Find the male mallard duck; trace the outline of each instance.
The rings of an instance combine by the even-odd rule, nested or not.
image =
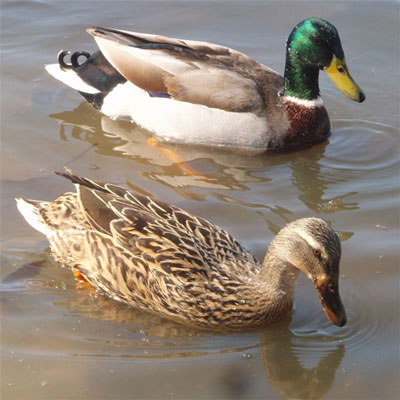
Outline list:
[[[30,225],[47,236],[55,259],[62,264],[75,270],[95,288],[115,299],[131,305],[152,310],[175,320],[210,328],[231,329],[251,328],[274,322],[286,316],[292,310],[294,286],[299,272],[303,271],[314,283],[327,317],[336,325],[343,326],[347,320],[338,289],[339,267],[341,248],[338,236],[326,222],[318,218],[305,218],[289,223],[279,232],[270,245],[262,264],[225,231],[204,219],[194,216],[179,208],[126,190],[113,184],[105,184],[77,176],[68,171],[60,174],[75,183],[77,193],[65,193],[53,202],[17,199],[18,209]]]
[[[285,74],[283,78],[276,72],[244,54],[229,48],[205,42],[175,39],[161,36],[97,27],[86,30],[95,38],[100,50],[91,55],[86,52],[74,52],[69,63],[64,60],[69,51],[61,51],[58,56],[58,64],[46,65],[47,71],[56,78],[79,91],[92,105],[111,118],[128,118],[155,134],[164,141],[231,148],[254,153],[262,153],[266,151],[282,151],[313,145],[326,139],[330,132],[329,118],[320,96],[318,78],[320,69],[324,69],[335,84],[350,99],[360,102],[364,101],[365,95],[348,73],[344,54],[338,33],[335,27],[325,20],[313,17],[300,22],[292,31],[287,41]],[[78,62],[81,56],[86,58],[83,63]]]

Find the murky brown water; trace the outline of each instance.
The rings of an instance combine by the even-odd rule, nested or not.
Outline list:
[[[2,1],[2,149],[2,264],[1,394],[3,399],[202,399],[322,398],[327,399],[389,399],[398,397],[399,349],[399,55],[399,4],[387,2],[219,2],[94,2],[12,1]],[[192,330],[130,308],[103,297],[92,298],[86,289],[78,286],[69,272],[58,267],[48,255],[46,240],[23,221],[15,207],[14,196],[51,199],[72,186],[51,173],[67,165],[83,176],[130,185],[203,216],[229,230],[261,259],[270,240],[284,222],[304,216],[317,215],[331,221],[343,240],[341,291],[349,322],[341,330],[327,323],[311,283],[302,277],[296,289],[296,307],[291,320],[253,334],[225,335]],[[285,40],[295,23],[314,14],[335,23],[340,32],[351,73],[367,94],[367,101],[360,105],[343,97],[325,75],[321,75],[322,94],[332,121],[333,133],[328,143],[289,155],[269,157],[244,157],[186,147],[172,147],[200,177],[190,176],[158,149],[147,145],[147,133],[125,122],[114,122],[82,103],[81,97],[46,74],[42,65],[54,61],[59,49],[95,50],[95,44],[84,28],[93,24],[216,42],[248,53],[276,70],[283,71]]]

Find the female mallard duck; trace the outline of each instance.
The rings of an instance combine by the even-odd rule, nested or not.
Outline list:
[[[69,171],[60,174],[75,183],[77,193],[65,193],[53,202],[17,199],[17,206],[28,223],[48,237],[55,260],[75,270],[96,289],[127,304],[152,310],[177,321],[213,328],[228,329],[241,329],[258,327],[284,318],[292,310],[294,286],[299,272],[303,271],[314,283],[327,317],[336,325],[343,326],[347,320],[338,289],[339,265],[341,250],[339,238],[326,222],[318,218],[304,218],[290,223],[279,232],[270,245],[262,264],[225,231],[203,219],[190,214],[181,209],[126,190],[113,184],[104,184],[77,176]]]
[[[283,79],[278,73],[240,52],[214,44],[98,27],[87,30],[95,39],[101,51],[91,54],[84,52],[72,53],[70,64],[64,60],[69,51],[61,51],[58,56],[58,64],[46,65],[47,71],[56,78],[79,91],[92,105],[111,118],[128,118],[155,134],[164,141],[231,148],[254,153],[262,153],[266,151],[282,151],[313,145],[326,139],[330,132],[329,118],[320,96],[318,78],[320,69],[324,69],[335,84],[350,99],[360,102],[364,101],[365,95],[348,73],[344,54],[336,27],[326,21],[316,17],[303,20],[294,28],[287,41],[285,73]],[[86,58],[83,63],[78,63],[81,56]]]

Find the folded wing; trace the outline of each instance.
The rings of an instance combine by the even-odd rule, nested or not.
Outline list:
[[[120,74],[137,86],[148,91],[168,95],[177,100],[193,103],[235,112],[249,112],[262,113],[265,107],[262,95],[263,90],[253,78],[258,74],[278,74],[247,56],[228,48],[204,42],[192,41],[186,41],[158,36],[104,28],[91,28],[87,31],[93,35],[100,49],[106,58]]]

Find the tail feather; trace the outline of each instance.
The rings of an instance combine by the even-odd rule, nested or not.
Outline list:
[[[47,206],[50,202],[33,200],[28,200],[21,198],[16,198],[17,206],[18,209],[27,222],[35,229],[47,236],[47,235],[51,233],[51,230],[43,219],[41,214],[41,210]]]
[[[82,177],[81,177],[77,175],[70,169],[66,167],[65,168],[65,172],[55,171],[55,174],[63,177],[69,180],[76,185],[80,185],[88,187],[88,188],[98,190],[109,194],[109,190],[106,189],[102,183]]]
[[[59,64],[46,64],[45,67],[46,71],[55,78],[74,89],[80,92],[88,94],[96,94],[101,92],[94,87],[88,84],[81,79],[77,73],[71,69],[62,69]]]
[[[77,51],[71,54],[71,51],[59,51],[57,59],[59,64],[50,64],[45,66],[46,71],[60,81],[76,90],[91,104],[97,109],[101,110],[106,96],[117,86],[126,82],[126,80],[105,58],[100,51],[90,54],[84,51]],[[70,61],[66,63],[65,57],[70,54]],[[80,57],[85,57],[84,61],[80,63]]]

